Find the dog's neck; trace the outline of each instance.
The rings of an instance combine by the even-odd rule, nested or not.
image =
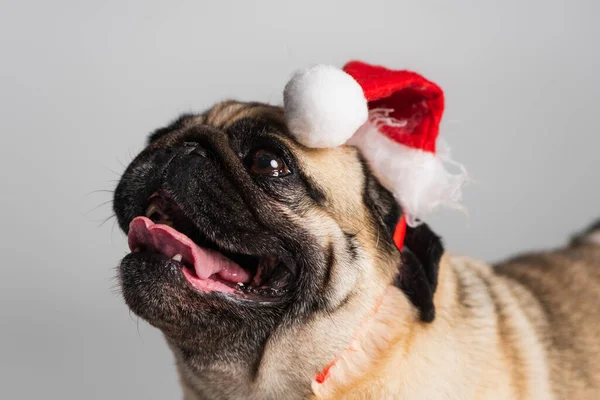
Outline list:
[[[405,296],[395,286],[389,286],[379,300],[373,311],[356,330],[349,346],[340,353],[336,355],[332,362],[316,375],[311,383],[311,387],[316,398],[328,398],[341,386],[361,378],[365,370],[370,370],[375,362],[382,359],[398,334],[399,320],[402,324],[400,331],[407,332],[411,329],[412,322],[418,321],[418,315],[406,300]],[[389,329],[392,325],[397,329]]]
[[[257,374],[253,374],[251,365],[244,365],[216,367],[199,376],[185,370],[184,363],[178,363],[186,400],[194,400],[208,398],[243,398],[252,399],[307,398],[352,377],[345,368],[346,363],[350,363],[354,366],[377,359],[377,354],[364,350],[378,348],[386,340],[389,324],[396,323],[400,320],[419,320],[416,310],[397,288],[390,286],[378,288],[369,288],[370,296],[355,296],[342,308],[331,314],[316,315],[309,323],[275,332],[265,346]],[[323,367],[330,364],[334,360],[338,361],[329,369],[327,378],[317,382],[319,373],[323,371]],[[277,350],[283,348],[291,349],[284,356]],[[361,351],[354,351],[356,345]]]

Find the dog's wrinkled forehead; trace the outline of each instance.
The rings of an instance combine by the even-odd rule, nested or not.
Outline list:
[[[300,170],[294,172],[302,175],[308,182],[313,191],[312,196],[338,223],[344,231],[354,232],[364,228],[363,219],[367,218],[362,195],[364,188],[364,163],[355,148],[344,146],[321,149],[308,148],[298,143],[288,131],[283,108],[262,103],[230,101],[218,103],[202,114],[196,115],[184,115],[168,127],[159,129],[150,135],[149,140],[150,146],[166,147],[178,144],[188,136],[191,131],[205,129],[214,130],[214,134],[225,134],[232,140],[243,140],[260,134],[277,138],[293,155]]]
[[[222,132],[228,132],[234,124],[243,121],[252,121],[263,124],[263,128],[269,129],[271,133],[290,138],[285,122],[284,112],[282,108],[261,103],[247,102],[240,102],[231,100],[215,104],[215,105],[202,114],[184,114],[172,124],[164,128],[159,129],[151,134],[149,138],[150,144],[160,139],[167,146],[174,138],[167,138],[174,133],[181,132],[194,127],[209,127]]]

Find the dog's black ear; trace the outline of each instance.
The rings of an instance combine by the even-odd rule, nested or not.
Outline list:
[[[401,252],[402,258],[402,263],[394,284],[405,293],[413,304],[419,310],[421,319],[426,322],[432,322],[435,316],[435,310],[433,302],[433,298],[437,285],[439,263],[444,250],[441,239],[424,223],[415,228],[407,227],[404,246]],[[365,178],[364,202],[380,220],[387,230],[389,240],[393,241],[393,235],[400,218],[402,211],[392,193],[383,187],[376,178],[369,170],[365,162],[361,160],[364,166]]]
[[[407,227],[402,256],[402,266],[394,284],[404,292],[419,311],[421,319],[426,322],[432,322],[435,317],[435,310],[433,298],[438,282],[439,263],[444,251],[441,239],[424,223],[415,228]]]

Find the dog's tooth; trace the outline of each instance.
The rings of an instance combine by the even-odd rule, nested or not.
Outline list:
[[[177,254],[173,256],[172,259],[173,260],[178,261],[176,262],[181,262],[182,260],[182,256],[181,254]]]
[[[160,211],[159,207],[153,202],[148,206],[148,207],[146,210],[146,217],[150,217],[156,212]]]

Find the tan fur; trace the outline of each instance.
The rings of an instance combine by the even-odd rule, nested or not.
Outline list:
[[[312,232],[318,232],[322,247],[333,246],[336,258],[329,291],[323,294],[333,306],[330,312],[317,314],[309,323],[275,332],[266,345],[257,377],[252,378],[228,365],[204,377],[193,376],[178,357],[186,400],[198,399],[191,388],[199,388],[211,398],[217,395],[211,388],[226,384],[228,398],[267,399],[310,397],[324,399],[600,399],[600,250],[598,232],[592,233],[587,244],[578,244],[561,250],[522,257],[494,267],[472,259],[445,254],[441,262],[438,288],[435,295],[436,317],[432,323],[420,322],[417,311],[401,291],[389,285],[395,265],[399,262],[395,251],[380,242],[378,227],[369,217],[362,195],[364,176],[354,148],[345,147],[323,150],[306,149],[289,138],[284,138],[295,153],[304,170],[327,194],[326,205],[320,209],[307,206],[303,213],[289,216]],[[275,118],[283,122],[282,109],[264,105],[224,102],[209,110],[200,122],[223,129],[241,118]],[[359,259],[350,266],[343,240],[343,231],[355,233],[360,245]],[[340,357],[323,385],[314,381],[315,374],[337,357]],[[313,381],[311,390],[300,384]]]
[[[313,384],[317,392],[315,398],[346,399],[594,399],[600,398],[600,246],[583,245],[515,260],[495,267],[463,257],[444,256],[440,275],[440,287],[435,299],[438,312],[436,320],[430,325],[420,323],[415,315],[396,312],[395,317],[377,315],[374,319],[390,319],[383,327],[394,332],[370,332],[369,340],[380,340],[381,351],[370,354],[357,376],[336,370],[324,385]],[[390,310],[405,310],[399,290],[386,295],[385,302]]]

